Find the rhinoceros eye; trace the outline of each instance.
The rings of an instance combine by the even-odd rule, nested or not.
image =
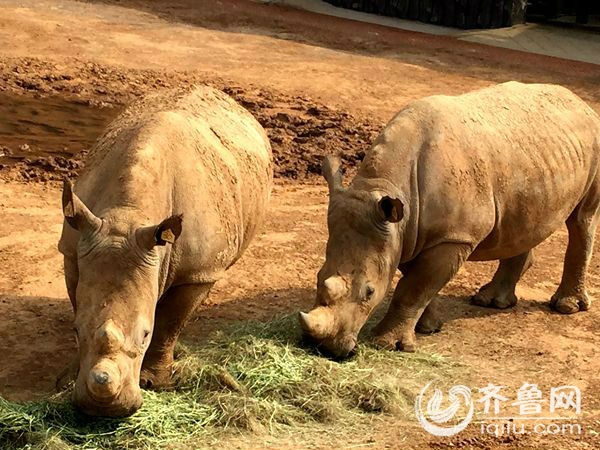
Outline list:
[[[365,293],[366,299],[369,300],[371,299],[375,291],[374,287],[372,285],[368,284],[366,286]]]
[[[75,337],[76,344],[79,345],[79,342],[78,331],[76,327],[72,327],[74,328],[72,329],[74,333]]]

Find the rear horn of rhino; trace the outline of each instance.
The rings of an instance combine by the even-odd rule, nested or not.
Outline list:
[[[334,322],[333,314],[330,310],[323,307],[319,307],[308,313],[300,312],[299,317],[300,324],[303,331],[316,339],[322,339],[332,334]]]
[[[339,157],[328,155],[323,160],[321,169],[323,177],[324,177],[328,184],[329,190],[330,195],[337,191],[343,190],[342,179],[342,169],[341,162]]]
[[[327,297],[332,300],[336,300],[342,297],[346,291],[346,287],[340,276],[332,276],[323,281],[324,288],[324,292]]]
[[[109,354],[120,350],[125,341],[124,335],[122,331],[115,323],[112,319],[109,319],[96,331],[95,338],[98,345],[103,354]]]
[[[85,205],[73,191],[72,183],[68,180],[65,180],[63,186],[62,202],[63,214],[68,224],[73,228],[83,233],[84,232],[88,233],[100,229],[102,224],[102,220],[93,214]]]

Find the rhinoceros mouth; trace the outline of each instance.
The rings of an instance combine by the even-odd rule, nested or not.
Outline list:
[[[117,405],[89,404],[83,404],[85,405],[78,404],[77,407],[80,411],[89,416],[108,417],[126,417],[131,415],[137,411],[141,406],[142,402],[140,401],[139,403],[128,406]]]
[[[139,409],[142,404],[142,399],[140,393],[130,393],[133,395],[125,395],[123,388],[119,388],[115,396],[107,397],[99,397],[95,395],[87,388],[80,394],[74,393],[74,403],[80,411],[87,415],[92,416],[117,417],[124,417],[129,416]]]
[[[316,343],[316,350],[323,356],[334,361],[339,361],[346,360],[353,357],[357,354],[357,338],[354,336],[347,336],[340,340],[335,339],[326,339]]]
[[[117,397],[118,397],[121,392],[121,388],[114,394],[109,395],[105,396],[98,395],[93,392],[87,387],[86,392],[88,396],[95,404],[107,406],[112,404]]]

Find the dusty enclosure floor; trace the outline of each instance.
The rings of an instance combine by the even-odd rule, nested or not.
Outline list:
[[[42,181],[75,175],[82,156],[102,127],[127,101],[148,91],[181,83],[208,82],[224,88],[256,115],[269,132],[278,161],[278,178],[266,225],[247,252],[218,285],[185,334],[187,340],[201,339],[209,330],[236,319],[265,319],[311,306],[317,269],[322,262],[325,240],[326,189],[316,174],[320,155],[343,151],[347,165],[356,164],[381,125],[410,100],[436,93],[456,94],[510,79],[566,84],[600,112],[600,67],[523,54],[342,20],[241,0],[206,1],[202,9],[190,0],[168,2],[124,0],[119,2],[54,0],[5,2],[0,3],[0,188],[0,395],[19,400],[38,398],[51,390],[55,379],[76,347],[71,332],[71,313],[62,275],[62,260],[56,249],[61,226],[60,193],[57,183]],[[600,448],[600,364],[597,357],[600,340],[600,314],[597,302],[589,312],[567,317],[552,313],[546,304],[559,282],[566,237],[562,229],[535,250],[536,262],[517,289],[522,301],[512,310],[498,311],[470,306],[468,297],[493,274],[493,263],[468,263],[439,296],[446,322],[442,333],[419,338],[419,343],[467,366],[473,389],[492,383],[509,386],[514,392],[525,382],[536,383],[545,391],[554,386],[573,384],[582,389],[581,436],[544,436],[482,437],[476,424],[454,438],[435,438],[424,431],[415,420],[403,422],[383,416],[370,423],[336,430],[306,429],[279,436],[250,435],[232,436],[218,445],[225,447],[322,448],[443,448],[450,444],[457,448]],[[600,261],[596,251],[589,271],[590,295],[600,298]]]

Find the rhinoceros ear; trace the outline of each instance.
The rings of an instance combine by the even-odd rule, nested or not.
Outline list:
[[[378,207],[381,215],[384,220],[392,223],[396,223],[400,221],[404,217],[403,204],[399,199],[390,197],[385,195],[378,203]]]
[[[156,246],[164,246],[168,243],[173,244],[179,237],[182,231],[183,214],[174,215],[164,220],[158,225],[139,228],[136,232],[136,237],[139,245],[143,248],[150,250]]]
[[[173,244],[178,238],[182,232],[182,228],[183,214],[174,215],[166,219],[162,222],[156,227],[155,236],[155,245],[165,246],[167,242]]]
[[[91,232],[97,230],[101,227],[102,220],[93,214],[85,205],[73,191],[72,183],[68,180],[65,180],[63,184],[62,203],[63,213],[66,221],[71,227],[81,232]]]
[[[342,180],[342,168],[340,159],[338,157],[327,155],[323,160],[321,169],[323,177],[325,178],[328,184],[329,190],[330,195],[336,191],[343,189]]]

